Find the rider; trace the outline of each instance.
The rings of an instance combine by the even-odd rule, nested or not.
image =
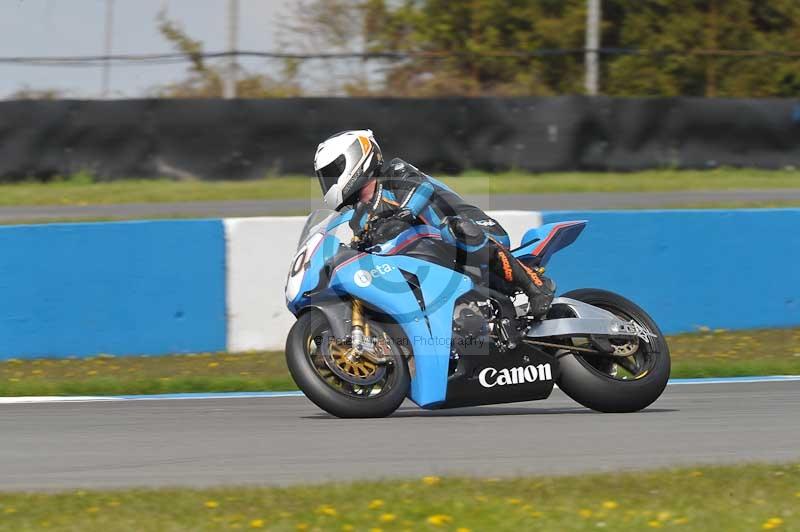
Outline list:
[[[384,165],[381,150],[371,130],[355,130],[338,133],[319,144],[315,157],[315,172],[320,182],[326,206],[339,210],[352,205],[356,210],[350,224],[357,238],[367,238],[376,244],[392,239],[411,225],[422,223],[439,227],[444,241],[467,253],[487,254],[490,271],[498,281],[494,286],[511,296],[520,288],[529,298],[529,314],[535,318],[542,318],[547,312],[553,299],[554,287],[552,281],[518,261],[508,250],[510,243],[507,233],[499,224],[480,209],[467,203],[447,186],[423,173],[413,166],[397,158]]]

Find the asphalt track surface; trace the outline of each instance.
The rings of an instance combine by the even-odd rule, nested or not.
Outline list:
[[[514,195],[486,195],[466,196],[466,200],[486,210],[583,210],[606,209],[648,209],[723,202],[734,203],[760,201],[800,201],[800,189],[773,189],[768,190],[688,191],[641,193],[589,193]],[[258,200],[170,203],[143,203],[108,205],[68,206],[36,206],[0,207],[0,223],[32,221],[96,219],[123,219],[179,217],[242,217],[304,214],[322,205],[319,199],[277,200]]]
[[[224,484],[255,484],[278,485],[449,474],[497,477],[536,474],[559,474],[751,461],[788,461],[800,459],[800,382],[759,382],[755,383],[671,385],[651,408],[636,414],[597,414],[577,405],[557,390],[547,401],[444,411],[421,411],[409,403],[390,418],[371,420],[338,420],[323,413],[303,397],[172,400],[0,405],[0,490],[55,489],[149,486],[206,486]]]

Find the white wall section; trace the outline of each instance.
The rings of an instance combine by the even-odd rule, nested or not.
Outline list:
[[[232,352],[254,350],[283,350],[288,331],[296,318],[286,309],[284,291],[285,283],[290,261],[296,249],[299,236],[305,221],[305,217],[258,217],[224,219],[226,246],[227,349]],[[517,246],[526,229],[541,226],[542,218],[540,212],[517,211],[488,211],[489,215],[496,219],[509,233],[513,246]]]

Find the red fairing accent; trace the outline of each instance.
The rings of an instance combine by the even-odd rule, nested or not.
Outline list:
[[[409,239],[396,247],[388,254],[393,255],[403,249],[412,243],[420,239],[424,238],[428,238],[441,239],[441,235],[434,233],[419,233]]]
[[[581,224],[583,222],[570,222],[557,225],[551,231],[548,235],[531,253],[533,255],[538,255],[545,249],[547,245],[554,235],[562,229],[568,227]]]
[[[331,276],[335,273],[341,268],[361,258],[367,254],[363,252],[360,253],[341,263],[334,268],[331,274]]]

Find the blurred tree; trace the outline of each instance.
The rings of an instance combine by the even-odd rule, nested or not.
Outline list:
[[[49,100],[64,99],[68,97],[67,93],[65,91],[58,89],[35,89],[25,86],[12,93],[6,98],[9,100]]]
[[[181,26],[168,18],[164,12],[160,12],[157,18],[159,32],[180,52],[186,55],[191,61],[189,77],[185,80],[156,89],[157,96],[162,97],[187,98],[220,98],[223,94],[223,67],[217,67],[209,64],[202,55],[203,49],[202,43],[191,38]],[[283,79],[277,80],[267,75],[249,73],[240,69],[237,81],[237,95],[241,98],[300,97],[302,91],[296,80],[297,66],[296,61],[284,61]]]
[[[583,56],[578,50],[584,46],[586,0],[358,0],[303,0],[296,3],[294,35],[314,51],[420,52],[429,54],[388,62],[384,70],[385,80],[381,89],[367,88],[359,80],[343,85],[349,94],[416,96],[472,95],[545,95],[583,92]],[[800,90],[800,58],[723,52],[719,51],[796,51],[800,40],[800,1],[791,0],[603,0],[603,47],[668,53],[602,55],[601,92],[609,95],[642,96],[702,95],[707,96],[796,96]],[[559,49],[569,51],[530,58],[512,53]]]
[[[714,51],[796,51],[800,38],[800,3],[796,0],[648,0],[609,0],[621,15],[619,21],[618,42],[607,45],[658,51],[695,52],[660,55],[622,56],[607,61],[604,93],[629,96],[654,95],[667,96],[684,95],[732,97],[795,96],[800,92],[800,58],[750,55],[735,53],[715,56]]]

